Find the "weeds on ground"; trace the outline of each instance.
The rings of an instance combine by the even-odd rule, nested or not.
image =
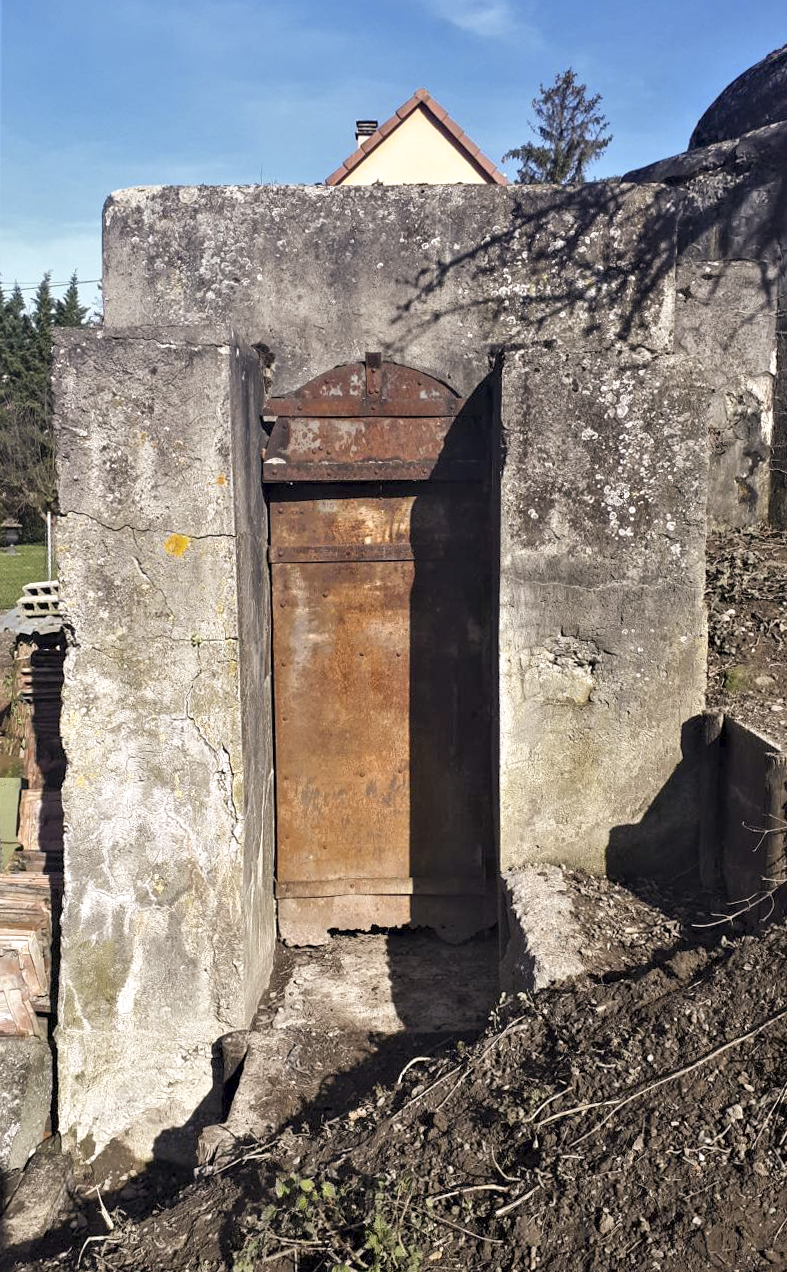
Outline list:
[[[419,1237],[408,1209],[413,1186],[407,1181],[394,1181],[385,1177],[376,1180],[373,1190],[352,1190],[329,1180],[318,1181],[308,1177],[292,1175],[275,1179],[274,1196],[257,1221],[258,1230],[234,1257],[233,1272],[255,1272],[278,1255],[283,1257],[296,1251],[302,1261],[309,1256],[311,1268],[330,1267],[335,1272],[421,1272],[423,1257],[415,1241]],[[364,1198],[359,1209],[359,1196]]]

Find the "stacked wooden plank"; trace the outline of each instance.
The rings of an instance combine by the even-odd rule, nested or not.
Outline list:
[[[16,696],[24,722],[21,741],[28,790],[60,790],[65,772],[65,757],[60,736],[60,718],[65,650],[65,641],[60,633],[56,635],[23,638],[18,641],[15,657]]]
[[[41,1036],[47,1031],[40,1018],[50,1012],[53,889],[51,879],[44,874],[30,875],[19,873],[0,875],[0,1035]],[[60,892],[55,892],[57,905]]]
[[[58,921],[62,894],[63,815],[60,788],[66,766],[59,726],[65,645],[61,635],[27,636],[18,641],[15,655],[14,698],[17,704],[15,739],[23,759],[26,786],[21,795],[18,835],[22,848],[14,854],[9,872],[0,874],[0,1035],[46,1036],[46,1017],[52,1006],[52,944]]]

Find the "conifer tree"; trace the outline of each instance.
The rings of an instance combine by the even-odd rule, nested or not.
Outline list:
[[[575,72],[570,68],[556,76],[554,83],[548,89],[541,85],[539,96],[533,99],[532,106],[537,122],[529,126],[540,142],[527,142],[503,155],[503,161],[517,160],[519,164],[516,181],[521,184],[550,183],[564,185],[584,182],[586,170],[604,151],[613,138],[608,132],[608,120],[597,110],[602,99],[598,93],[588,98],[586,85],[578,83]]]
[[[6,300],[0,288],[0,404],[16,397],[22,392],[25,379],[27,358],[26,353],[29,333],[24,300],[21,289],[16,285],[10,298]]]
[[[51,273],[46,272],[36,292],[31,318],[32,334],[29,347],[29,362],[28,405],[41,416],[41,424],[46,425],[50,418],[52,405],[51,378],[53,329],[55,314],[55,304],[50,287]]]
[[[11,515],[41,530],[40,517],[55,506],[57,497],[52,416],[52,394],[51,383],[53,330],[56,325],[83,326],[87,311],[79,302],[77,275],[73,275],[62,300],[54,302],[48,272],[38,287],[30,312],[26,308],[21,289],[17,285],[8,300],[0,288],[0,518]]]
[[[55,325],[63,327],[77,327],[83,325],[88,312],[87,307],[81,305],[79,299],[77,272],[73,272],[68,287],[62,298],[56,302],[54,319]]]

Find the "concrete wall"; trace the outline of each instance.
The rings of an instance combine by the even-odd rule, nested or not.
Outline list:
[[[245,1024],[269,973],[273,940],[272,900],[266,885],[272,870],[267,584],[259,547],[252,543],[248,515],[262,516],[248,490],[236,490],[234,476],[254,487],[253,448],[259,445],[256,389],[257,359],[237,345],[158,340],[96,329],[62,333],[55,364],[61,520],[58,551],[62,593],[76,636],[68,658],[61,730],[70,765],[63,793],[66,823],[65,881],[58,1032],[60,1122],[85,1156],[92,1157],[115,1137],[139,1158],[156,1151],[179,1156],[182,1146],[175,1128],[213,1114],[211,1047],[218,1035]],[[241,695],[254,692],[254,718],[241,719]],[[236,558],[254,589],[237,591]],[[246,638],[239,671],[238,637]]]
[[[546,856],[604,869],[610,854],[617,870],[652,857],[654,843],[670,842],[672,857],[692,851],[697,819],[686,805],[694,776],[681,748],[681,725],[702,706],[704,642],[702,591],[709,377],[721,357],[715,344],[697,339],[699,358],[676,356],[676,247],[680,197],[658,188],[599,184],[569,191],[555,188],[222,188],[130,190],[112,195],[105,212],[105,291],[107,323],[188,324],[219,331],[230,321],[273,353],[273,393],[285,393],[328,367],[363,356],[366,348],[425,370],[467,394],[485,377],[493,351],[507,350],[504,437],[501,658],[502,850],[506,867]],[[545,689],[538,659],[582,660],[584,647],[595,669],[583,700],[567,708],[561,688]],[[742,339],[724,355],[751,370],[750,343]],[[522,507],[541,509],[537,525]]]
[[[703,610],[707,394],[696,363],[677,355],[646,358],[623,347],[604,351],[521,352],[506,361],[503,372],[502,415],[504,454],[501,500],[500,631],[500,851],[503,870],[538,861],[569,862],[618,875],[677,871],[692,864],[697,847],[696,757],[683,726],[702,708],[706,643]]]
[[[711,447],[708,521],[718,527],[765,523],[787,525],[787,392],[784,387],[787,360],[781,347],[784,341],[785,247],[787,240],[787,124],[782,123],[667,159],[627,175],[626,181],[662,182],[678,197],[677,237],[678,249],[676,348],[698,356],[714,392],[709,424]]]
[[[272,393],[285,394],[327,368],[363,357],[367,349],[380,349],[385,357],[421,368],[468,395],[488,373],[490,349],[562,345],[608,347],[621,340],[652,354],[671,350],[674,339],[676,196],[658,189],[601,184],[574,189],[485,186],[373,187],[163,187],[117,191],[106,203],[104,218],[104,292],[106,327],[141,326],[150,329],[195,328],[221,341],[232,324],[250,343],[263,342],[275,353]]]

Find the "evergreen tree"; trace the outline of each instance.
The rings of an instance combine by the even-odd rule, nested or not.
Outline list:
[[[502,161],[513,159],[519,162],[516,182],[522,184],[549,183],[564,185],[584,182],[587,167],[601,155],[613,138],[608,132],[608,121],[598,110],[601,99],[598,93],[588,98],[586,85],[578,83],[574,71],[570,68],[557,75],[551,87],[540,86],[540,94],[531,104],[538,123],[529,125],[541,142],[528,142],[506,153]]]
[[[55,325],[65,327],[77,327],[83,325],[88,312],[87,307],[80,305],[77,275],[75,271],[71,277],[68,287],[62,298],[56,302],[54,319]]]
[[[25,305],[21,289],[16,285],[9,300],[5,300],[0,288],[0,405],[11,398],[17,397],[23,390],[26,372],[28,335],[28,322],[25,312]]]
[[[83,326],[87,311],[79,302],[77,276],[73,275],[62,300],[54,302],[50,282],[51,275],[46,273],[37,290],[30,313],[26,309],[21,289],[16,286],[8,300],[0,288],[0,519],[10,515],[34,525],[47,510],[55,507],[57,496],[52,419],[52,394],[51,383],[53,330],[56,325]]]
[[[55,305],[50,286],[51,272],[46,272],[36,292],[31,319],[32,334],[29,347],[28,394],[28,405],[41,415],[41,424],[46,425],[51,417],[52,401],[51,378],[53,329],[55,314]]]

